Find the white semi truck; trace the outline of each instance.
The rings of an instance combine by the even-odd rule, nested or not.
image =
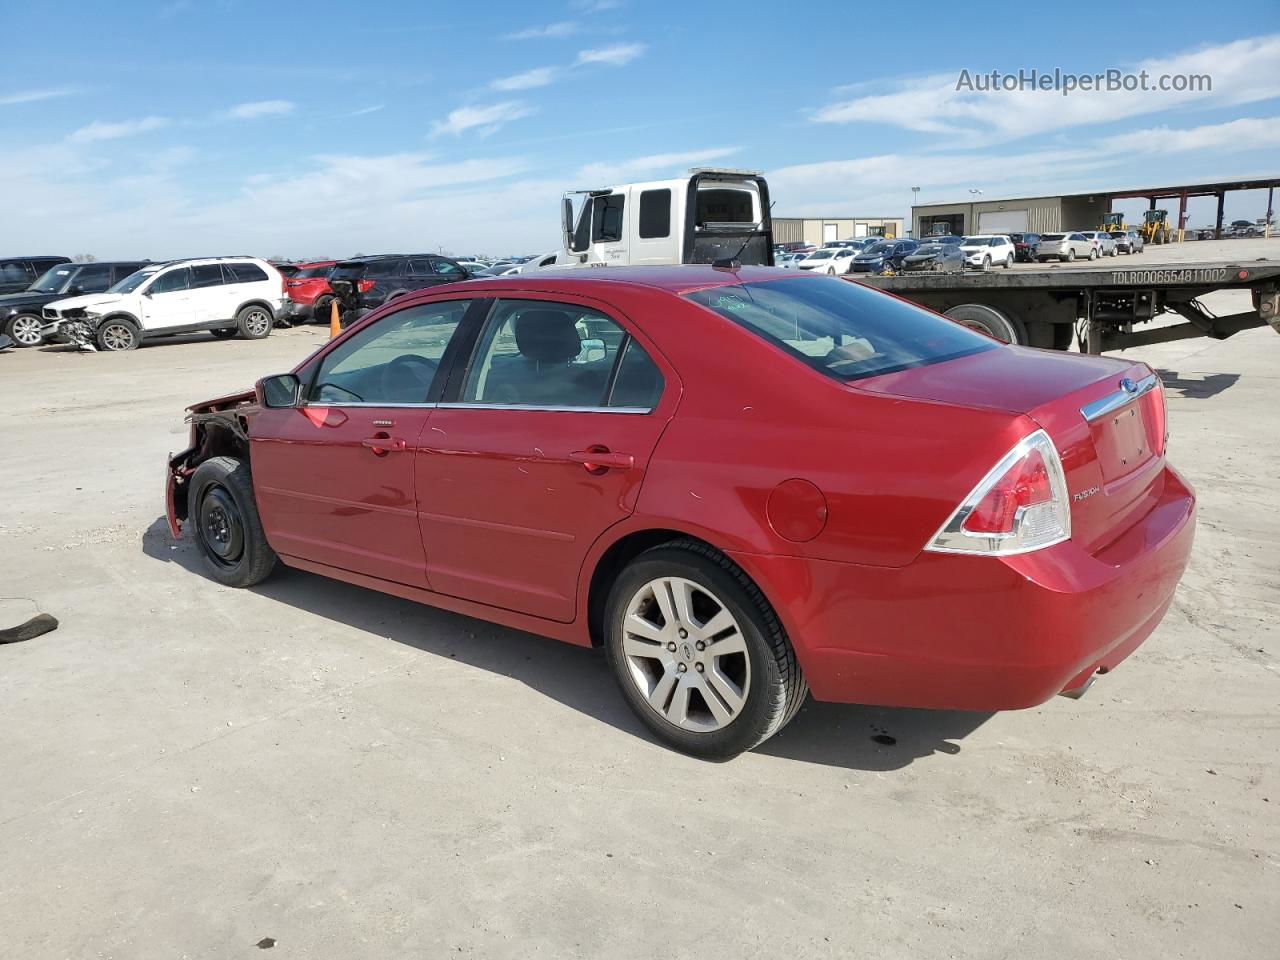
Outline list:
[[[759,172],[720,168],[696,168],[679,178],[567,192],[562,203],[562,249],[555,257],[554,267],[704,263],[735,259],[743,264],[773,265],[773,235],[767,182]]]

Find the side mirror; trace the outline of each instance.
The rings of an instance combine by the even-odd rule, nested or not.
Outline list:
[[[153,295],[152,291],[149,289],[142,291],[141,295],[150,299]]]
[[[84,294],[85,292],[81,286],[77,285],[72,285],[66,291],[68,296],[78,296]]]
[[[267,377],[258,381],[255,391],[259,405],[269,408],[289,408],[299,406],[302,386],[300,379],[295,375],[290,373]]]

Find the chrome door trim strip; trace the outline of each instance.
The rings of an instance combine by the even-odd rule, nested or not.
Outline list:
[[[436,405],[441,409],[491,410],[527,412],[586,413],[604,413],[638,415],[651,413],[653,408],[635,407],[575,406],[565,405],[507,404],[499,403],[447,402]]]
[[[1123,407],[1154,389],[1159,381],[1156,373],[1152,374],[1135,383],[1127,378],[1122,381],[1121,389],[1083,406],[1079,410],[1087,423],[1101,418]]]

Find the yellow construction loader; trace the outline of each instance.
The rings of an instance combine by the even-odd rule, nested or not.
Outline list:
[[[1118,212],[1116,213],[1108,213],[1104,215],[1102,224],[1097,229],[1102,232],[1123,231],[1127,231],[1129,228],[1125,222],[1123,213]]]
[[[1171,229],[1168,222],[1168,213],[1165,209],[1149,210],[1144,213],[1144,222],[1139,231],[1143,237],[1145,245],[1164,244],[1172,242]]]

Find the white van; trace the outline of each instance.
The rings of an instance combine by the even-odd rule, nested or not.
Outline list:
[[[116,283],[107,292],[56,301],[42,308],[44,338],[93,344],[104,351],[134,350],[143,339],[205,330],[220,338],[262,339],[270,334],[278,311],[288,299],[283,275],[267,261],[251,257],[223,257],[181,260],[149,265]]]
[[[566,193],[562,205],[562,228],[565,256],[557,258],[556,266],[647,265],[738,261],[744,264],[773,265],[773,238],[767,182],[759,172],[721,168],[694,168],[684,177]]]

